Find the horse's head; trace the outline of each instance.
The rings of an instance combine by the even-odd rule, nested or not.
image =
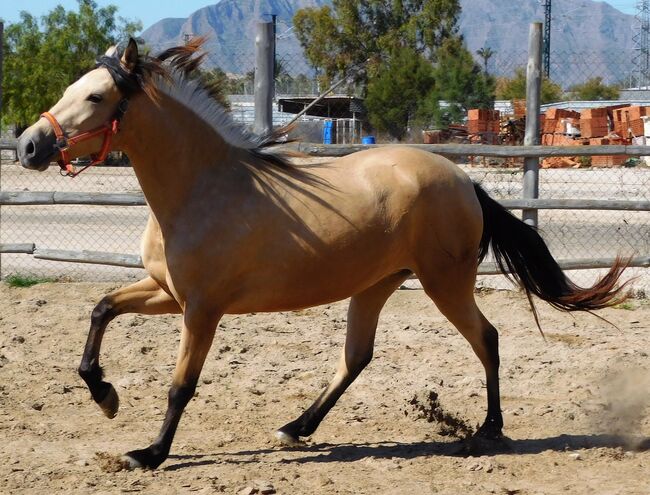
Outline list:
[[[98,63],[97,67],[86,74],[67,88],[59,101],[35,123],[24,131],[19,138],[17,148],[19,160],[23,167],[41,171],[46,170],[52,161],[58,161],[63,168],[69,168],[70,160],[77,157],[91,155],[96,162],[104,159],[110,147],[112,137],[117,131],[117,127],[128,103],[128,98],[138,87],[138,83],[135,68],[138,62],[138,51],[136,42],[132,38],[120,58],[115,48],[110,48]]]

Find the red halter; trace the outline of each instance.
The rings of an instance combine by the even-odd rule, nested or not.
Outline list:
[[[119,130],[119,126],[121,118],[125,111],[128,100],[124,99],[120,103],[116,116],[110,121],[102,126],[69,138],[65,134],[61,126],[53,115],[47,111],[40,115],[47,120],[51,124],[57,140],[54,146],[61,153],[61,159],[57,161],[61,169],[62,174],[74,178],[89,167],[96,165],[105,161],[111,146],[112,138]],[[90,155],[92,160],[90,164],[77,171],[71,163],[68,152],[71,147],[80,142],[94,138],[101,135],[104,136],[102,147],[98,153],[94,153]]]

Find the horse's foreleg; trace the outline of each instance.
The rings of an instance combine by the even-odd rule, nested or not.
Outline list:
[[[159,285],[150,277],[134,284],[116,291],[104,297],[97,305],[92,312],[90,329],[79,370],[79,374],[87,384],[92,396],[107,417],[112,418],[116,415],[119,405],[119,400],[116,391],[110,383],[103,381],[103,373],[99,363],[99,355],[102,341],[106,327],[116,316],[126,313],[159,314],[180,313],[180,308],[175,300],[161,289]]]
[[[205,313],[197,312],[190,309],[185,312],[178,357],[171,385],[168,395],[168,406],[163,424],[159,434],[155,441],[147,448],[129,452],[123,457],[131,468],[142,467],[153,469],[159,466],[167,457],[179,422],[184,409],[194,394],[197,382],[206,357],[211,346],[220,315],[209,315]]]
[[[312,434],[340,397],[372,359],[375,334],[380,312],[388,298],[405,279],[409,277],[410,272],[400,272],[385,279],[363,292],[356,295],[351,298],[348,315],[346,340],[334,379],[313,404],[298,418],[279,429],[276,433],[276,437],[284,444],[291,445],[298,443],[301,437],[305,437]]]

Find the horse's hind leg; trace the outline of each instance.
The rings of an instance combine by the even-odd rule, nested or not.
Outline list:
[[[389,297],[411,273],[407,271],[401,271],[388,277],[366,290],[352,297],[348,311],[346,340],[334,379],[313,404],[298,418],[279,429],[276,434],[277,438],[285,444],[292,445],[299,442],[300,437],[310,436],[317,428],[325,416],[334,405],[340,397],[372,359],[375,334],[380,312]]]
[[[103,374],[99,362],[99,354],[104,333],[107,326],[118,315],[128,313],[136,313],[152,315],[159,314],[180,313],[180,308],[174,299],[161,289],[159,285],[151,278],[147,278],[136,283],[116,291],[106,296],[100,301],[92,312],[90,329],[79,369],[79,373],[88,386],[92,396],[107,417],[112,418],[116,415],[119,405],[119,400],[116,391],[110,383],[103,381]]]
[[[447,259],[445,263],[438,263],[436,267],[428,267],[417,274],[427,295],[431,298],[444,316],[454,325],[470,344],[483,365],[486,373],[487,397],[487,416],[477,434],[490,439],[499,439],[502,435],[503,420],[500,406],[498,333],[477,307],[473,294],[476,277],[476,261],[472,259],[461,261]]]

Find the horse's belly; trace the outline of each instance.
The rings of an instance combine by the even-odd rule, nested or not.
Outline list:
[[[292,259],[291,266],[271,263],[263,269],[251,272],[235,283],[238,288],[236,295],[225,310],[229,313],[268,312],[300,309],[330,303],[347,298],[364,290],[393,273],[409,268],[408,264],[396,252],[392,257],[388,252],[381,256],[375,256],[369,252],[359,252],[350,257],[335,260],[319,259],[308,260]]]

